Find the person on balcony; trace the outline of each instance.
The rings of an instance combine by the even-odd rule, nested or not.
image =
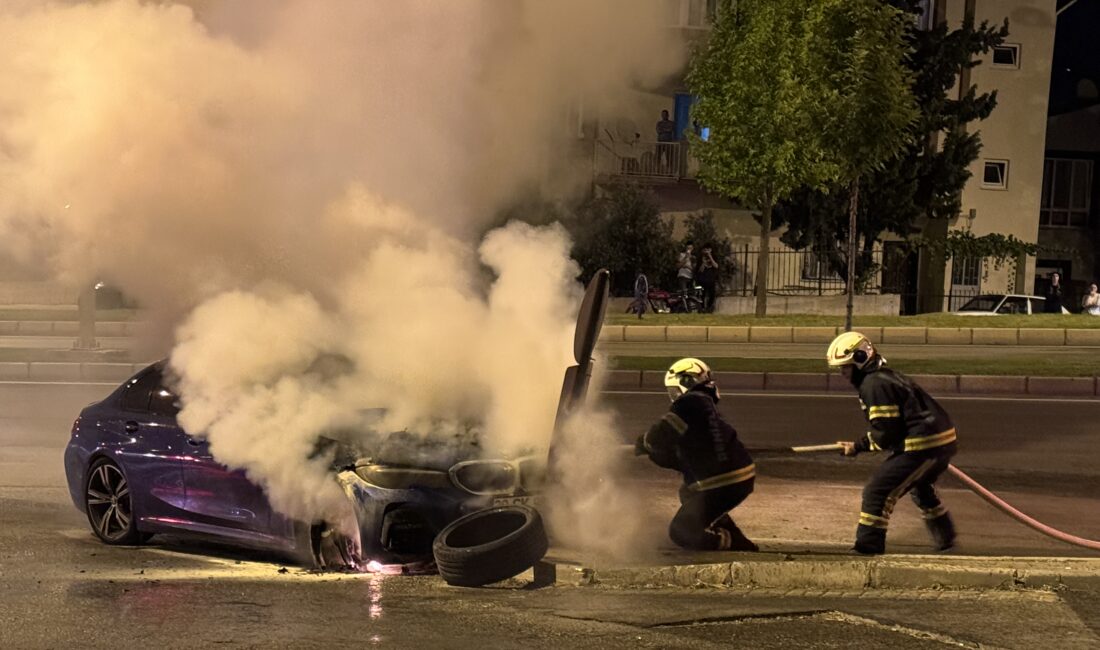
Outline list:
[[[676,128],[675,122],[670,119],[668,110],[661,110],[661,118],[656,124],[657,147],[656,151],[657,155],[657,165],[659,170],[666,171],[670,170],[675,156]]]

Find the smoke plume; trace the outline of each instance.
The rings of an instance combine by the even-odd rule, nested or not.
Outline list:
[[[161,342],[180,381],[183,425],[208,437],[215,456],[266,486],[278,508],[295,516],[315,515],[334,497],[314,447],[318,433],[360,426],[368,409],[386,407],[382,428],[437,435],[476,429],[485,454],[546,448],[579,292],[564,230],[515,224],[483,235],[496,210],[532,185],[552,192],[575,190],[579,180],[572,157],[579,105],[591,116],[630,101],[631,88],[659,82],[682,63],[661,2],[632,0],[390,1],[233,0],[60,2],[8,0],[0,8],[0,247],[8,256],[49,266],[59,280],[76,287],[98,279],[115,283],[170,325]]]

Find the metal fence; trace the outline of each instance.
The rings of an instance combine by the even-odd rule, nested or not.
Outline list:
[[[771,295],[802,296],[824,296],[845,294],[846,279],[830,265],[826,256],[811,250],[796,251],[787,249],[770,251],[767,293]],[[871,268],[858,291],[864,294],[896,294],[900,296],[900,309],[903,314],[917,313],[917,307],[920,297],[916,291],[915,278],[908,278],[904,260],[881,249],[874,249],[870,255]],[[723,295],[742,296],[755,296],[755,278],[760,251],[746,246],[734,247],[732,254],[733,274],[722,288]],[[947,293],[935,297],[925,296],[934,304],[941,304],[942,311],[954,311],[981,292],[981,286],[953,285]]]
[[[845,293],[846,280],[832,268],[825,256],[810,250],[797,251],[780,249],[769,253],[769,267],[767,283],[767,293],[777,295],[833,295]],[[727,295],[753,296],[755,290],[755,279],[760,252],[746,246],[732,250],[733,274],[723,292]],[[882,294],[884,275],[889,282],[889,273],[883,273],[883,251],[878,249],[871,252],[872,269],[862,287],[862,293]],[[900,289],[885,293],[901,293]]]

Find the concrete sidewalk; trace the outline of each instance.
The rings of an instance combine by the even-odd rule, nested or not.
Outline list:
[[[553,548],[544,561],[546,565],[533,572],[532,580],[542,584],[623,588],[742,588],[776,590],[779,595],[856,597],[875,590],[929,590],[941,593],[960,590],[1059,590],[1065,588],[1100,592],[1100,559],[999,557],[900,555],[865,558],[828,554],[727,553],[667,563],[617,565],[601,562],[587,562],[575,552]]]
[[[619,587],[729,587],[852,593],[878,589],[1082,589],[1100,591],[1100,553],[1048,538],[999,512],[949,478],[941,481],[940,491],[956,522],[960,536],[956,549],[946,554],[933,553],[919,513],[907,497],[899,503],[892,517],[886,555],[869,557],[849,554],[858,514],[861,485],[856,483],[790,480],[758,475],[755,493],[731,514],[743,531],[761,547],[760,553],[690,552],[675,548],[667,538],[666,527],[677,507],[675,476],[655,469],[653,479],[629,481],[628,491],[645,504],[637,543],[619,552],[586,552],[559,546],[552,548],[538,577],[544,582]],[[1085,538],[1100,539],[1100,502],[1097,498],[1009,492],[999,495],[1039,520]]]

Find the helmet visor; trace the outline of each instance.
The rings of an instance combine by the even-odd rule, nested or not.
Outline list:
[[[666,389],[671,401],[674,401],[683,395],[684,391],[680,388],[675,386],[666,386]]]

